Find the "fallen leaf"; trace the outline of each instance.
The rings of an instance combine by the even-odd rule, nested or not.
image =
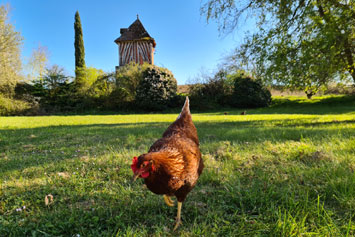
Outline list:
[[[57,173],[58,175],[59,176],[65,178],[69,178],[70,177],[68,173],[66,172],[61,172]]]
[[[45,196],[45,205],[48,206],[53,203],[53,195],[49,194]]]

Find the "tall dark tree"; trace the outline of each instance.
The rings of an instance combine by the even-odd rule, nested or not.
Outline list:
[[[80,81],[81,78],[85,68],[85,52],[84,45],[82,28],[81,23],[80,16],[78,11],[76,11],[75,16],[74,31],[75,29],[75,40],[74,44],[75,50],[75,66],[76,80]]]
[[[352,78],[355,85],[355,1],[323,0],[299,0],[295,1],[251,0],[244,1],[238,0],[204,0],[205,4],[201,8],[208,20],[213,19],[218,21],[222,31],[229,32],[235,29],[241,24],[245,24],[244,18],[253,17],[259,30],[248,36],[245,41],[235,52],[234,57],[244,63],[252,64],[257,75],[262,77],[270,82],[276,82],[293,87],[305,89],[307,94],[312,95],[313,89],[325,84],[332,80],[339,78]]]

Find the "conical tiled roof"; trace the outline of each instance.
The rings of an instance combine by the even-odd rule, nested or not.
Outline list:
[[[119,42],[129,41],[144,40],[150,40],[153,42],[154,48],[156,44],[154,39],[150,36],[139,19],[137,17],[137,20],[132,23],[128,28],[121,28],[120,30],[121,36],[114,41],[115,43],[119,44]]]

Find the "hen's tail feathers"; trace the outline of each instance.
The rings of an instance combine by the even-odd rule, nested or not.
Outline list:
[[[187,96],[183,107],[181,112],[177,118],[167,129],[163,134],[163,137],[171,136],[179,133],[191,139],[198,145],[199,143],[196,127],[194,125],[192,121],[191,115],[189,107],[189,99]]]
[[[191,115],[189,105],[189,99],[187,95],[186,98],[183,108],[182,109],[182,110],[177,119],[179,119],[180,118],[188,115],[189,116]]]

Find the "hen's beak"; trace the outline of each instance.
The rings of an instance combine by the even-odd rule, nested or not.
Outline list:
[[[141,175],[141,173],[139,170],[135,172],[132,178],[132,182],[135,182],[137,178]]]

